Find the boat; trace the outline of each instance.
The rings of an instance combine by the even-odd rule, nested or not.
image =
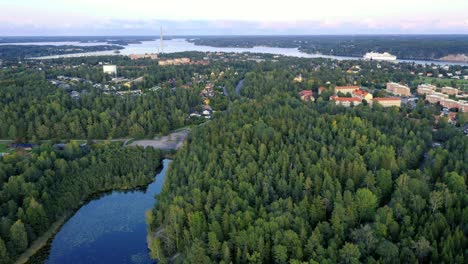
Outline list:
[[[390,61],[396,61],[397,59],[397,57],[387,52],[382,53],[374,52],[369,52],[365,54],[363,58],[366,60],[373,60]]]

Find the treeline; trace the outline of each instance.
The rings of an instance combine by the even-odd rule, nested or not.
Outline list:
[[[362,57],[366,53],[371,51],[384,52],[389,52],[401,59],[413,59],[430,60],[437,59],[452,54],[468,54],[468,37],[461,35],[418,35],[396,36],[374,35],[372,36],[241,36],[226,36],[198,37],[192,40],[197,45],[202,45],[218,47],[245,47],[264,46],[288,48],[298,48],[302,51],[313,54],[318,53],[327,55]]]
[[[445,147],[432,149],[431,120],[425,115],[423,107],[410,114],[421,118],[409,118],[403,110],[363,106],[347,109],[326,102],[306,104],[285,94],[278,93],[262,99],[236,103],[214,121],[193,130],[188,145],[179,151],[171,167],[163,191],[159,196],[150,227],[152,232],[161,227],[159,234],[151,242],[151,256],[165,264],[174,255],[179,262],[190,263],[464,263],[468,257],[468,242],[466,233],[468,213],[467,204],[468,140],[462,133],[449,126],[443,128],[449,131],[434,135]]]
[[[90,195],[104,191],[116,189],[129,189],[145,185],[153,180],[155,171],[160,165],[162,157],[160,151],[149,148],[121,147],[120,143],[105,143],[84,147],[75,142],[67,143],[63,150],[57,150],[49,145],[43,145],[35,149],[28,155],[16,154],[0,158],[0,263],[12,263],[18,255],[25,251],[32,242],[49,228],[53,222],[80,206]]]
[[[100,51],[117,50],[123,49],[123,46],[109,45],[83,46],[65,45],[4,45],[0,45],[0,59],[11,60],[21,60],[26,58],[47,56],[68,54]]]

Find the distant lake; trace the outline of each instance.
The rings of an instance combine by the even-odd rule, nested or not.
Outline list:
[[[187,41],[186,39],[173,39],[171,40],[164,40],[164,53],[172,53],[190,51],[208,52],[245,53],[243,52],[281,55],[294,57],[307,58],[326,58],[340,60],[360,60],[363,58],[357,57],[335,56],[316,54],[308,54],[300,51],[296,48],[283,48],[259,46],[251,48],[230,48],[203,46],[199,46]],[[155,40],[153,41],[144,41],[140,44],[130,44],[126,46],[120,52],[121,55],[153,53],[157,53],[160,46],[160,40]],[[81,46],[108,45],[104,42],[83,43],[77,42],[36,42],[32,43],[16,43],[0,44],[1,45],[70,45]],[[91,52],[71,54],[40,57],[38,58],[43,59],[64,58],[71,57],[91,56],[108,55],[117,55],[112,51],[99,51],[97,52]],[[468,66],[468,63],[447,62],[418,60],[396,60],[399,62],[405,62],[421,64],[450,65],[461,65]]]
[[[155,203],[155,195],[161,192],[171,160],[164,159],[162,169],[156,176],[155,181],[148,186],[146,190],[124,191],[115,191],[91,201],[80,208],[65,224],[53,239],[48,258],[45,263],[54,264],[70,263],[77,264],[83,263],[90,264],[97,263],[108,264],[129,263],[141,264],[154,263],[149,257],[146,240],[147,228],[145,221],[145,212],[153,207]]]

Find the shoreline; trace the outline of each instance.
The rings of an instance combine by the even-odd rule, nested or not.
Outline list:
[[[321,58],[339,60],[359,60],[363,57],[348,56],[344,55],[329,55],[325,54],[308,52],[304,50],[299,47],[291,48],[278,47],[270,46],[245,46],[233,47],[228,45],[224,46],[212,46],[201,44],[195,43],[194,39],[186,38],[180,38],[190,44],[196,47],[205,47],[215,49],[253,49],[257,47],[261,47],[283,49],[295,49],[303,55],[298,57],[311,58]],[[67,58],[97,56],[125,56],[125,51],[121,54],[108,53],[106,52],[99,51],[95,52],[73,53],[63,55],[52,55],[32,57],[28,59],[35,60],[43,60],[63,58]],[[451,65],[468,66],[468,61],[458,61],[440,60],[444,57],[438,59],[436,58],[424,60],[425,59],[409,59],[401,58],[397,59],[397,62],[409,63],[413,63],[425,65],[429,65],[433,64],[440,65]],[[282,53],[266,53],[265,54],[281,55],[288,56],[292,56]],[[130,46],[127,46],[120,51],[124,51]],[[248,51],[246,52],[257,53],[254,51]],[[178,40],[178,37],[171,40]],[[140,44],[134,44],[137,45],[142,45]],[[183,52],[182,50],[178,52]],[[37,45],[39,45],[40,41]]]
[[[24,264],[29,262],[35,255],[39,253],[46,247],[51,244],[54,237],[60,231],[64,224],[86,204],[89,202],[107,194],[116,191],[121,192],[139,190],[146,188],[150,184],[156,180],[156,175],[162,170],[163,166],[163,159],[161,159],[160,164],[156,169],[156,173],[152,180],[145,184],[138,185],[134,187],[128,188],[123,187],[121,188],[115,188],[97,191],[91,194],[80,202],[80,203],[77,207],[72,209],[53,223],[49,229],[43,234],[34,240],[28,247],[25,252],[19,255],[17,259],[12,263],[17,264]]]

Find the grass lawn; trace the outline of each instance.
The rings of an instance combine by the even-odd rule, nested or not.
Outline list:
[[[461,89],[462,90],[468,91],[468,80],[464,80],[450,79],[443,78],[425,77],[419,77],[422,82],[432,84],[439,84],[442,86],[450,86]]]
[[[6,147],[8,146],[4,144],[0,144],[0,153],[4,152],[8,152],[9,153],[10,152],[8,147]]]

